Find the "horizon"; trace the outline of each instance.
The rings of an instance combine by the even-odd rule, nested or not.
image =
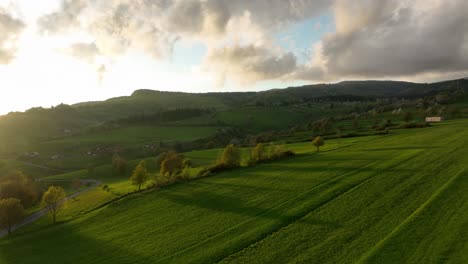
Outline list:
[[[365,0],[352,2],[340,0],[311,2],[294,0],[270,2],[262,0],[253,2],[243,1],[231,2],[221,1],[187,1],[173,0],[164,2],[150,1],[143,3],[126,0],[107,2],[83,0],[48,0],[32,3],[25,0],[0,0],[0,33],[5,36],[0,42],[0,86],[4,89],[0,104],[0,115],[17,111],[24,111],[33,107],[48,107],[62,103],[71,104],[88,101],[99,101],[130,94],[139,89],[176,91],[193,93],[259,91],[322,83],[333,83],[349,80],[394,80],[426,83],[468,77],[468,30],[462,26],[468,19],[464,11],[468,6],[464,1],[456,0],[443,3],[437,0],[425,1],[373,3]],[[446,32],[458,32],[456,37],[448,37]],[[441,23],[443,17],[452,18]],[[434,40],[432,44],[427,43],[428,38]]]
[[[380,80],[376,79],[358,80],[342,80],[335,82],[326,82],[310,84],[306,84],[297,86],[290,86],[275,88],[269,88],[258,90],[231,91],[199,91],[201,92],[193,91],[164,90],[152,89],[134,89],[131,93],[124,95],[119,95],[112,97],[106,98],[99,100],[80,101],[68,103],[61,102],[54,105],[48,106],[32,106],[28,108],[23,110],[13,111],[9,111],[5,113],[0,112],[0,117],[7,115],[11,113],[22,113],[28,110],[35,108],[42,108],[49,109],[57,106],[62,104],[69,105],[73,106],[78,104],[85,103],[102,102],[116,98],[125,97],[129,97],[133,95],[136,91],[145,90],[159,92],[179,93],[196,94],[221,93],[235,93],[239,92],[244,93],[258,92],[262,92],[274,90],[279,90],[291,88],[299,88],[304,86],[327,85],[332,85],[341,83],[346,82],[370,82],[374,81],[379,82],[405,82],[417,84],[429,84],[441,82],[453,81],[465,79],[468,79],[467,77],[463,77],[459,78],[446,80],[441,80],[433,82],[412,82],[400,80],[394,80],[384,79]]]

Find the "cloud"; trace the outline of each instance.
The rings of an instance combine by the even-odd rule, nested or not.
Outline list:
[[[85,61],[89,63],[93,63],[95,61],[96,57],[100,55],[100,52],[98,48],[95,43],[74,43],[64,50],[65,53],[70,55],[81,60]]]
[[[316,54],[320,59],[315,61],[315,66],[324,68],[330,78],[388,78],[401,77],[410,78],[414,76],[442,75],[453,72],[468,71],[468,2],[460,0],[441,1],[437,0],[397,1],[390,0],[380,1],[361,0],[357,1],[338,0],[335,4],[334,8],[336,27],[336,32],[328,35],[322,39],[320,47]]]
[[[15,18],[4,9],[0,7],[0,64],[9,64],[14,58],[15,54],[17,50],[16,43],[19,36],[25,27],[25,24],[19,19]]]
[[[454,73],[468,72],[468,2],[463,0],[418,0],[410,1],[388,0],[377,1],[369,0],[235,0],[111,0],[107,1],[87,0],[64,0],[59,9],[40,18],[37,22],[41,32],[51,34],[63,34],[80,31],[89,35],[90,44],[75,44],[68,48],[69,55],[92,61],[96,55],[114,58],[133,50],[145,53],[157,60],[171,59],[174,44],[180,39],[188,39],[202,42],[208,47],[208,54],[203,63],[203,68],[218,76],[220,80],[231,79],[246,83],[275,79],[322,81],[330,81],[348,78],[404,78],[450,76]],[[297,56],[280,48],[275,37],[277,32],[294,23],[324,14],[328,10],[332,11],[336,32],[326,34],[320,41],[312,46],[310,51],[311,57],[309,62],[301,65]],[[316,34],[320,27],[318,23],[310,29],[310,34]]]
[[[37,22],[38,28],[40,33],[45,34],[54,34],[63,33],[72,28],[79,27],[80,23],[79,18],[88,4],[86,0],[63,0],[62,4],[59,10],[55,12],[46,15],[39,18]]]
[[[296,70],[296,57],[291,53],[275,53],[266,48],[250,45],[248,46],[235,46],[225,47],[221,49],[212,50],[206,59],[204,65],[208,71],[213,71],[221,75],[221,80],[230,79],[247,84],[262,80],[282,78]]]
[[[188,37],[205,42],[210,46],[220,46],[216,43],[225,43],[243,34],[245,30],[253,31],[245,28],[235,28],[235,23],[248,17],[251,25],[257,30],[258,36],[265,38],[270,35],[272,27],[278,27],[318,14],[326,7],[330,5],[330,1],[286,0],[258,0],[254,1],[246,0],[231,1],[225,0],[118,0],[104,1],[82,0],[65,0],[59,9],[38,19],[38,25],[41,33],[58,34],[81,30],[87,32],[94,41],[101,53],[107,56],[117,56],[133,49],[141,50],[157,59],[165,59],[170,57],[174,43],[181,38]]]

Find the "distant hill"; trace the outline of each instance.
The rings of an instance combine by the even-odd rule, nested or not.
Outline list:
[[[150,90],[137,90],[132,95],[114,98],[103,101],[85,102],[73,105],[61,105],[51,108],[33,108],[24,112],[9,113],[8,115],[0,116],[0,139],[4,144],[0,148],[0,152],[10,144],[17,145],[26,145],[35,140],[67,135],[69,133],[77,131],[113,120],[122,119],[132,116],[151,115],[170,110],[179,109],[204,109],[214,111],[220,111],[252,106],[274,106],[278,105],[287,106],[305,102],[311,104],[323,99],[334,100],[361,101],[395,97],[404,98],[412,98],[433,95],[445,90],[459,86],[468,88],[468,80],[460,79],[428,84],[394,81],[346,81],[334,84],[320,84],[269,90],[260,92],[191,93],[154,91]]]

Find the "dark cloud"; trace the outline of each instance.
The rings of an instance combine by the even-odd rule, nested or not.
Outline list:
[[[25,27],[25,24],[19,19],[15,18],[5,10],[0,7],[0,64],[7,64],[11,62],[15,55],[16,51],[16,42],[19,35]]]
[[[202,5],[200,1],[194,0],[186,0],[182,1],[177,1],[169,13],[168,20],[168,30],[182,33],[186,32],[190,33],[202,31],[204,19],[203,14]]]
[[[323,65],[330,75],[341,77],[353,77],[374,78],[400,76],[407,76],[431,73],[445,73],[468,70],[468,2],[463,0],[435,1],[414,1],[406,3],[399,1],[337,1],[335,8],[335,13],[337,24],[337,32],[325,37],[322,42],[322,53]]]

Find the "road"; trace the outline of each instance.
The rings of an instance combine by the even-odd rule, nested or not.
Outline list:
[[[74,198],[85,192],[90,190],[100,185],[102,182],[97,180],[91,179],[80,179],[81,183],[85,185],[90,184],[92,185],[84,189],[74,193],[68,196],[62,200],[62,203],[66,201]],[[28,216],[20,223],[16,225],[12,228],[12,232],[13,231],[23,226],[27,225],[36,221],[48,213],[48,211],[44,208]],[[4,230],[0,230],[0,238],[5,236],[8,235],[8,231],[5,228]],[[47,182],[61,182],[70,181],[69,179],[67,180],[55,179],[57,180],[47,180]]]

